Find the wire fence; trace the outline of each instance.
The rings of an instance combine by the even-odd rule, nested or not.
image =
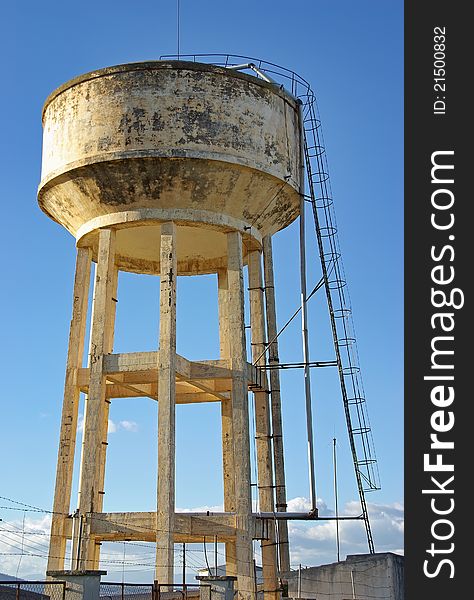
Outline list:
[[[0,581],[0,600],[68,600],[67,595],[66,582],[59,581],[55,582],[33,581]]]
[[[154,585],[156,596],[155,600],[195,600],[199,599],[206,600],[215,600],[213,591],[210,585],[202,584],[199,586],[193,586],[186,584],[158,584],[156,581]]]
[[[144,584],[101,582],[99,597],[105,600],[198,600],[201,598],[204,600],[211,600],[211,591],[210,586],[195,586],[175,584],[171,585],[159,584],[155,582],[151,584]]]
[[[153,584],[141,584],[119,583],[101,582],[99,597],[105,600],[123,600],[125,597],[128,600],[155,600],[156,598],[155,589]]]
[[[213,600],[219,600],[221,595],[215,594],[209,585],[194,586],[190,585],[161,585],[156,582],[147,584],[122,582],[118,583],[112,582],[100,582],[98,599],[109,600]],[[0,600],[77,600],[78,591],[75,585],[62,581],[21,581],[8,580],[0,582]]]

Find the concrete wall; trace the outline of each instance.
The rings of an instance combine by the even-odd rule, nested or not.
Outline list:
[[[358,600],[404,600],[404,557],[391,553],[379,553],[374,555],[367,554],[357,555],[350,555],[343,562],[302,569],[301,574],[301,598],[317,600],[350,600],[354,598]],[[288,593],[289,597],[298,598],[298,572],[292,572],[288,580],[289,584]]]

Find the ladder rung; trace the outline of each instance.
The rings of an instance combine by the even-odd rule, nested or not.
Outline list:
[[[353,434],[358,435],[363,435],[368,433],[372,430],[371,429],[370,427],[361,427],[352,430]]]

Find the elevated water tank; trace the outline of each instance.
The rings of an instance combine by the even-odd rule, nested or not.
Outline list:
[[[178,225],[178,274],[209,273],[225,266],[225,232],[239,229],[244,235],[244,246],[260,245],[262,236],[274,233],[290,224],[299,213],[300,163],[300,135],[298,109],[295,99],[277,86],[254,76],[212,65],[179,61],[155,61],[114,66],[79,76],[54,91],[46,101],[43,114],[44,129],[42,175],[38,196],[40,208],[75,236],[79,245],[91,246],[96,253],[98,228],[113,226],[117,231],[117,264],[121,269],[145,273],[159,273],[159,223],[172,220]]]

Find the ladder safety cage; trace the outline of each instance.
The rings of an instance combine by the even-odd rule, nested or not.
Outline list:
[[[325,147],[316,97],[309,83],[297,73],[273,63],[245,56],[221,54],[161,55],[160,60],[173,59],[206,63],[236,70],[250,70],[253,74],[289,91],[301,105],[307,192],[304,199],[311,204],[320,259],[330,318],[332,334],[347,430],[370,553],[375,553],[365,496],[365,492],[380,490],[380,479],[362,379],[350,298],[343,265]]]

